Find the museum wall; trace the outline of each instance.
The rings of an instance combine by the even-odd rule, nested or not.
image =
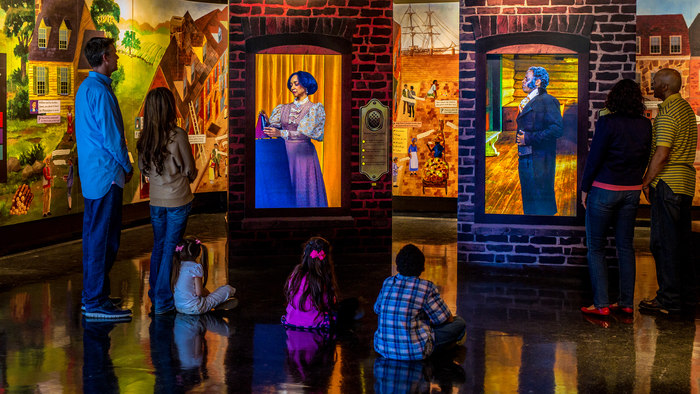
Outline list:
[[[391,66],[392,2],[385,0],[270,0],[264,1],[230,1],[230,97],[229,196],[228,216],[231,259],[276,254],[298,255],[305,240],[314,235],[324,236],[330,241],[337,253],[360,253],[389,254],[391,241],[391,175],[388,171],[389,151],[385,156],[387,172],[374,181],[360,171],[364,161],[360,153],[360,135],[361,109],[373,98],[391,109],[392,70]],[[319,93],[309,96],[312,102],[321,102],[325,107],[329,120],[333,112],[340,111],[342,120],[339,129],[326,127],[323,150],[316,144],[318,155],[326,151],[327,145],[336,143],[338,159],[330,164],[340,168],[340,202],[334,204],[330,194],[339,192],[330,186],[330,178],[325,180],[329,196],[328,207],[312,204],[295,207],[260,208],[260,187],[270,187],[274,180],[261,185],[262,170],[253,168],[262,154],[258,144],[270,143],[264,135],[256,136],[255,129],[259,121],[259,106],[252,99],[253,93],[258,97],[266,93],[260,90],[261,78],[271,78],[275,84],[285,86],[289,72],[267,71],[263,76],[260,67],[262,56],[291,54],[292,61],[301,56],[341,56],[342,79],[335,82],[340,88],[341,105],[323,101],[328,95],[328,79],[319,77]],[[291,96],[275,97],[275,105],[290,102]],[[274,106],[262,107],[274,121]],[[320,158],[325,178],[329,163]]]

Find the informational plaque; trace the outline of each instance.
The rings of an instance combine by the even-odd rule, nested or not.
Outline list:
[[[389,135],[390,130],[389,123],[390,119],[389,114],[388,107],[384,105],[378,100],[373,98],[364,106],[360,110],[360,173],[365,174],[371,181],[376,181],[389,171],[388,161]]]

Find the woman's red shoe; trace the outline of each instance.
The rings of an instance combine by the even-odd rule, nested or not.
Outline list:
[[[609,305],[609,309],[613,311],[619,311],[628,314],[632,314],[634,313],[634,309],[630,307],[621,307],[616,303]]]
[[[606,316],[610,315],[610,309],[607,307],[600,308],[596,308],[596,307],[592,305],[588,307],[581,307],[581,311],[586,314],[596,315],[601,316]]]

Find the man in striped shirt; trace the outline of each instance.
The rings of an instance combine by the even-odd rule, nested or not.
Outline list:
[[[695,157],[698,131],[694,112],[689,104],[679,93],[681,86],[681,76],[676,70],[665,68],[656,73],[653,80],[654,96],[662,101],[658,114],[654,121],[650,163],[643,181],[643,191],[651,206],[651,224],[650,247],[655,260],[659,289],[654,299],[641,301],[639,305],[641,311],[658,312],[666,315],[695,310],[695,279],[691,256],[691,206],[695,188],[696,173],[693,165]]]
[[[424,270],[425,255],[415,246],[409,243],[398,252],[396,259],[398,274],[386,279],[374,306],[374,310],[378,315],[378,327],[374,339],[375,350],[385,358],[396,360],[421,360],[431,355],[435,349],[444,348],[464,340],[466,324],[461,317],[452,315],[449,309],[442,299],[436,287],[432,282],[418,278]]]

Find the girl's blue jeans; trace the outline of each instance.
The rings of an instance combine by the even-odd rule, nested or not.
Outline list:
[[[636,269],[636,263],[633,243],[635,222],[640,195],[640,190],[628,191],[614,191],[593,187],[588,194],[586,214],[586,234],[588,250],[588,263],[594,298],[594,304],[596,308],[608,307],[610,303],[608,293],[608,271],[605,256],[608,229],[613,226],[618,259],[619,271],[619,286],[620,294],[618,303],[620,307],[634,307],[634,292]]]
[[[154,237],[154,243],[150,263],[149,288],[148,295],[152,302],[155,313],[168,311],[174,308],[173,294],[171,287],[171,275],[174,250],[177,244],[183,237],[192,203],[177,207],[166,207],[150,206],[151,221]]]

